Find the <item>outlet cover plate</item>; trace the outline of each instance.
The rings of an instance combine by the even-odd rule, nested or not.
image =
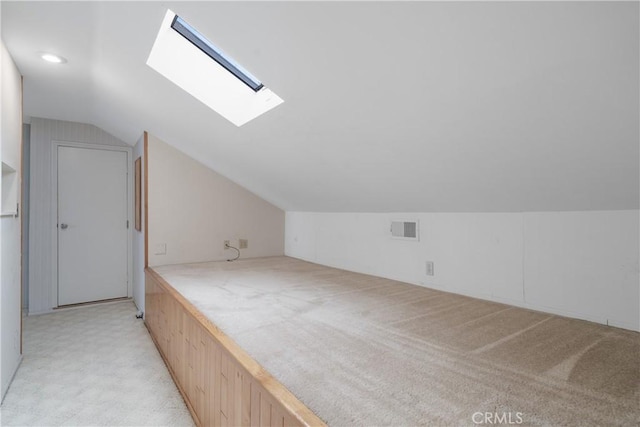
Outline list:
[[[426,261],[426,275],[430,276],[434,276],[434,265],[433,261]]]

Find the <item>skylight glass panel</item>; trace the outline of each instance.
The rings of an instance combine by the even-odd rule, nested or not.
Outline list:
[[[283,102],[281,98],[265,86],[254,76],[206,38],[205,36],[174,13],[168,9],[147,61],[148,65],[178,86],[236,125],[240,126],[272,109]]]
[[[172,23],[172,28],[200,49],[206,54],[225,68],[246,84],[253,90],[257,92],[263,87],[262,83],[245,69],[209,41],[201,34],[187,23],[183,19],[176,15]]]

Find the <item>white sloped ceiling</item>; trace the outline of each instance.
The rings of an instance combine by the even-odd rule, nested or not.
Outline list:
[[[2,36],[24,77],[25,115],[91,123],[133,144],[145,129],[287,211],[508,211],[638,209],[639,199],[639,52],[638,2],[473,2],[469,3],[389,2],[257,2],[1,2]],[[167,8],[172,9],[210,38],[285,100],[284,104],[238,129],[144,64]],[[69,59],[67,64],[56,66],[41,61],[39,51],[53,51]]]

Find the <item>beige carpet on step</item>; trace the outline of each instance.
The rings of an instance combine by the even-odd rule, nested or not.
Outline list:
[[[629,331],[437,291],[400,282],[330,268],[286,257],[157,267],[159,273],[328,424],[336,426],[423,425],[471,425],[480,421],[487,425],[487,415],[523,425],[638,425],[640,418],[640,334]]]

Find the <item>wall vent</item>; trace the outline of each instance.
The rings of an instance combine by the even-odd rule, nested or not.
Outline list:
[[[390,231],[392,239],[393,238],[408,240],[419,240],[419,223],[416,219],[416,221],[391,221]]]

